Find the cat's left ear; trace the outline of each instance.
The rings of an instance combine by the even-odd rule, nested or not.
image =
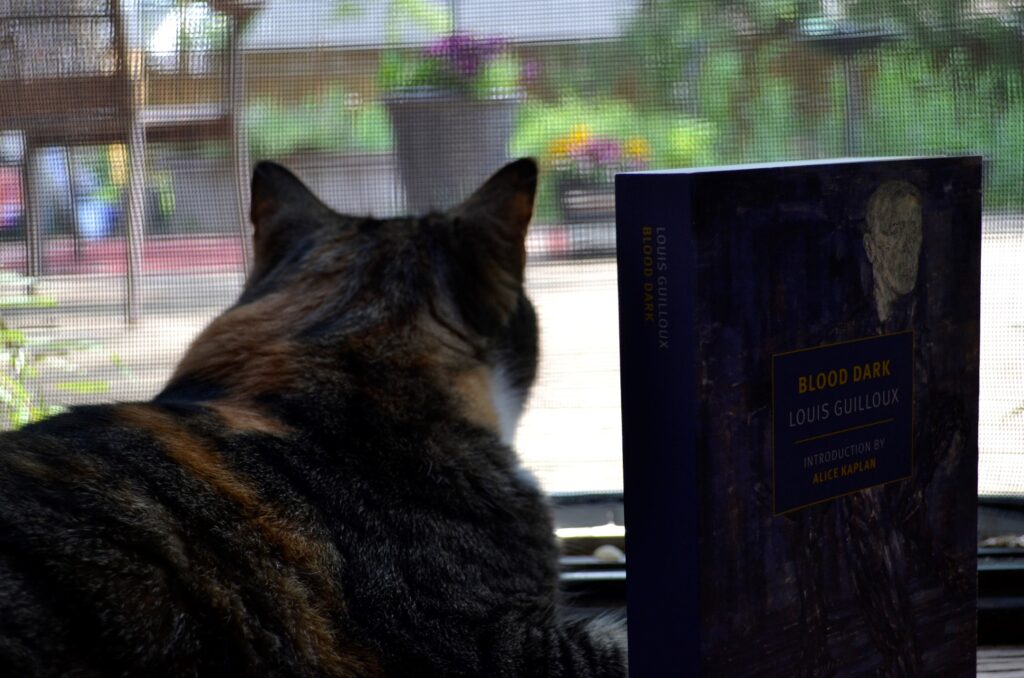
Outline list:
[[[448,213],[455,223],[454,245],[461,272],[453,290],[467,319],[483,333],[495,331],[503,325],[519,303],[526,260],[526,238],[528,225],[532,217],[537,184],[537,164],[531,159],[522,159],[511,163],[499,170],[468,198]]]
[[[323,205],[298,177],[282,166],[272,162],[262,161],[254,167],[251,189],[251,203],[250,214],[254,229],[254,245],[257,267],[266,266],[292,248],[297,242],[305,237],[312,224],[308,217],[311,210],[319,208]]]

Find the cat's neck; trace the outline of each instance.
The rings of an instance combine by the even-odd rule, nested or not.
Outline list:
[[[268,403],[288,401],[292,411],[327,416],[355,398],[386,403],[392,411],[405,412],[412,417],[427,404],[445,403],[443,412],[426,407],[436,415],[459,418],[488,431],[507,444],[511,442],[523,405],[523,397],[512,389],[505,371],[462,343],[458,337],[435,328],[412,339],[390,336],[377,337],[361,335],[328,351],[306,342],[269,336],[257,326],[247,327],[229,314],[217,320],[196,338],[157,400],[212,405],[234,413],[249,412],[261,418],[268,416]],[[323,393],[333,393],[338,402],[325,402]]]

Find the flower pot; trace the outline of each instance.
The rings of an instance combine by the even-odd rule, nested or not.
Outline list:
[[[389,98],[386,102],[392,124],[395,151],[400,178],[404,188],[406,208],[411,214],[449,208],[468,196],[479,184],[508,161],[508,143],[513,130],[515,114],[520,101],[520,96],[477,100],[444,90],[423,89],[404,91]]]
[[[556,182],[556,193],[563,223],[569,224],[602,223],[615,222],[615,205],[613,184],[581,177],[561,177]]]

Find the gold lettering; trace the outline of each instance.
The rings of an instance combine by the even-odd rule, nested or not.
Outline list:
[[[861,365],[855,365],[852,369],[854,383],[868,380],[891,376],[891,360],[885,360],[883,361],[875,361]]]
[[[840,368],[808,375],[799,376],[797,380],[797,392],[801,394],[835,388],[847,384],[849,380],[849,371],[845,368]]]

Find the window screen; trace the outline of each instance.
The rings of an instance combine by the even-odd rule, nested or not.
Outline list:
[[[384,216],[451,205],[506,159],[530,154],[542,164],[541,187],[529,242],[528,288],[541,314],[543,356],[539,381],[517,436],[517,448],[548,490],[559,492],[619,491],[621,474],[612,176],[620,170],[851,156],[981,153],[986,157],[982,324],[980,493],[1024,494],[1024,314],[1020,294],[1024,256],[1024,9],[1019,1],[535,0],[511,3],[494,0],[5,0],[0,3],[0,296],[0,421],[13,428],[75,403],[148,397],[156,393],[193,335],[239,293],[248,263],[247,186],[250,163],[266,157],[286,164],[338,211]]]

